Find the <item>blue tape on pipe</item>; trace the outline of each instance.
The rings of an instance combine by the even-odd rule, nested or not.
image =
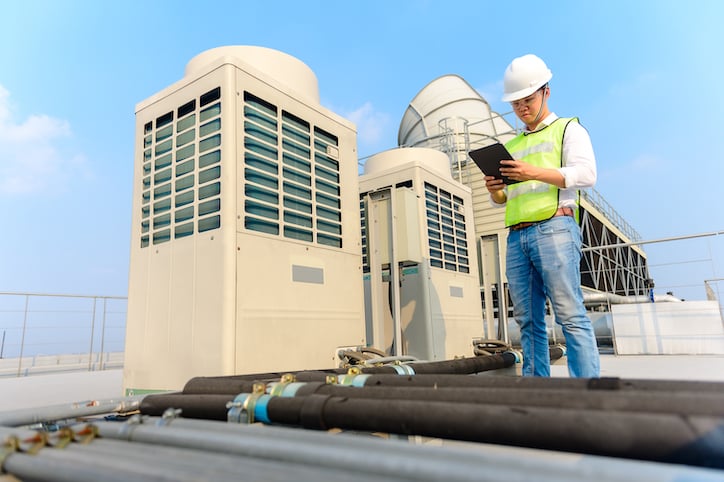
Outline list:
[[[511,350],[512,351],[508,351],[505,353],[509,353],[513,354],[515,361],[516,364],[522,363],[522,357],[520,352]]]
[[[272,396],[266,395],[261,395],[257,400],[254,409],[254,417],[255,421],[261,422],[266,424],[270,424],[271,422],[268,416],[267,407],[268,403]]]
[[[285,386],[280,396],[285,397],[294,397],[296,393],[302,386],[306,385],[306,382],[293,382]]]
[[[370,376],[369,374],[361,374],[356,376],[352,382],[351,386],[356,387],[363,387]]]
[[[397,373],[397,374],[402,375],[413,375],[415,374],[414,370],[411,366],[407,365],[392,365]]]

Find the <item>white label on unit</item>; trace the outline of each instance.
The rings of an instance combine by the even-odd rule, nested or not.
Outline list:
[[[463,298],[463,287],[457,286],[450,286],[450,296],[454,297]]]
[[[319,284],[324,284],[324,272],[322,268],[297,265],[292,265],[292,282],[299,282]]]

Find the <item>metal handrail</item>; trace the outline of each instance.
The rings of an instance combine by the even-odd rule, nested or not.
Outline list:
[[[58,355],[58,367],[62,368],[60,357],[68,352],[53,354],[42,353],[37,347],[50,344],[34,341],[27,336],[34,335],[38,339],[49,330],[57,329],[68,335],[74,342],[88,335],[87,349],[82,350],[80,354],[83,358],[87,356],[88,364],[83,367],[89,371],[105,369],[105,358],[108,341],[109,318],[121,314],[124,322],[115,327],[122,328],[125,337],[125,324],[126,310],[125,305],[120,311],[109,306],[109,301],[126,302],[128,297],[120,296],[113,296],[25,292],[0,292],[0,332],[0,360],[9,358],[17,361],[17,369],[14,374],[18,377],[29,374],[31,368],[38,368],[33,365],[23,368],[28,361],[27,352],[35,349],[35,353],[31,355],[33,361],[40,355]],[[7,357],[5,345],[9,342],[8,331],[19,330],[19,342],[15,343],[18,351],[11,357]],[[37,320],[42,320],[50,313],[55,314],[60,320],[58,326],[39,325]],[[69,300],[80,301],[81,306],[70,310],[62,306],[63,301],[53,304],[57,300]],[[42,299],[51,300],[51,306],[40,309],[32,305]],[[69,370],[80,370],[79,364],[69,364]],[[5,324],[14,317],[17,322],[12,325]],[[13,300],[16,306],[18,302],[22,302],[22,308],[13,307]],[[123,351],[122,343],[119,350],[112,350],[108,353]],[[89,324],[78,327],[77,322]],[[87,301],[90,305],[82,305]],[[95,346],[101,347],[96,351]]]

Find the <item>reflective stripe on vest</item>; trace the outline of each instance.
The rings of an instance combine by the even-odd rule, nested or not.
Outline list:
[[[553,217],[558,208],[559,196],[559,189],[554,185],[538,181],[531,180],[508,185],[505,221],[506,226],[511,226],[523,222],[537,222]],[[522,133],[507,143],[506,147],[515,159],[524,161],[537,167],[550,168],[560,168],[562,161],[562,145],[564,132],[570,121],[578,122],[577,118],[558,118],[552,124],[532,133]]]

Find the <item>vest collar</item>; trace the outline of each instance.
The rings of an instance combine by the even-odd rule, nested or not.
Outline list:
[[[551,112],[539,123],[536,129],[532,131],[527,129],[527,125],[523,131],[527,134],[539,131],[543,129],[553,123],[558,117],[555,113]]]

